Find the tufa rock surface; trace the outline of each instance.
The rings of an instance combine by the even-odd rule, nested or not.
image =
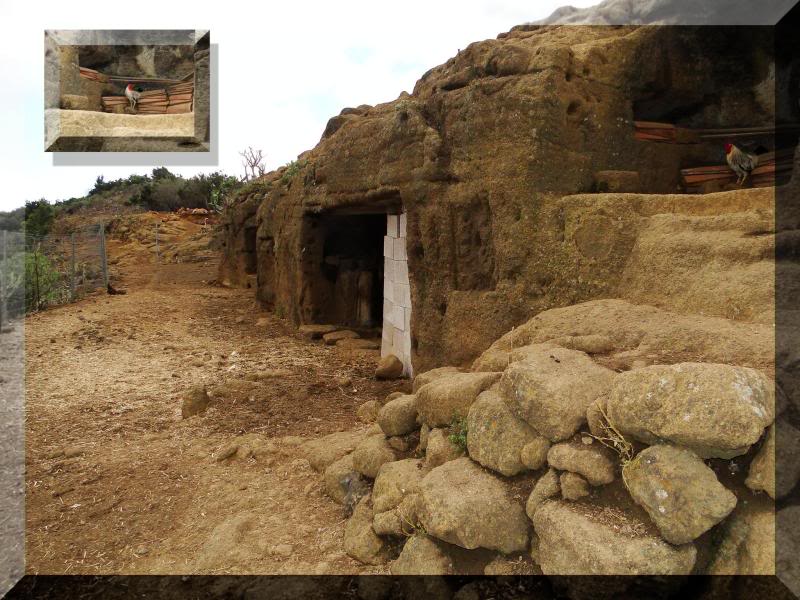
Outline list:
[[[702,457],[732,458],[745,453],[761,436],[765,428],[772,423],[774,416],[774,395],[772,382],[760,372],[750,368],[708,363],[682,363],[668,366],[658,365],[621,373],[608,396],[607,414],[611,422],[623,434],[649,444],[667,441],[690,448]]]
[[[624,479],[633,499],[645,509],[666,541],[676,545],[684,544],[692,541],[728,516],[737,504],[736,496],[719,482],[714,472],[695,454],[689,450],[665,444],[658,444],[641,451],[623,470]]]
[[[486,548],[508,553],[524,550],[527,546],[529,525],[521,504],[513,500],[506,485],[502,481],[486,472],[466,456],[446,463],[434,469],[423,478],[420,484],[420,499],[418,516],[428,534],[447,542],[469,549]]]

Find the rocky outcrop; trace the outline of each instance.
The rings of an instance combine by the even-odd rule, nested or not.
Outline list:
[[[771,124],[773,113],[753,90],[769,78],[769,61],[752,60],[752,55],[771,51],[770,32],[753,33],[649,27],[590,28],[524,27],[471,45],[422,76],[412,91],[384,104],[345,109],[330,120],[317,147],[240,193],[238,201],[225,217],[225,244],[220,280],[248,282],[244,274],[257,274],[258,299],[298,323],[315,323],[325,311],[324,241],[320,237],[338,213],[406,211],[413,361],[416,370],[469,363],[497,338],[543,310],[609,297],[656,302],[665,309],[692,310],[764,323],[772,322],[753,308],[771,294],[764,282],[765,252],[773,237],[734,239],[761,219],[754,211],[772,206],[766,190],[744,190],[697,196],[677,194],[680,168],[688,164],[719,164],[723,157],[718,143],[650,144],[633,139],[632,120],[669,120],[692,127]],[[691,276],[691,268],[702,267],[724,289],[722,294]],[[690,73],[676,65],[691,64],[696,56],[710,57]],[[690,251],[681,252],[680,244],[693,238],[699,238]],[[687,283],[690,294],[673,294],[674,287]],[[747,213],[746,218],[718,219],[720,214]],[[254,226],[251,241],[243,245],[243,231]],[[243,253],[256,256],[255,266],[240,259]],[[647,252],[660,243],[664,253]],[[713,59],[724,49],[724,60]]]

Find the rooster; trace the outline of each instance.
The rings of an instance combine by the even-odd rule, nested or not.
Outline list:
[[[125,89],[125,95],[128,99],[130,103],[131,108],[135,109],[138,102],[141,96],[140,92],[134,89],[133,83],[129,83]]]
[[[730,167],[737,175],[737,184],[741,186],[754,169],[758,166],[759,158],[757,154],[748,152],[730,143],[725,143],[725,150],[727,162]]]

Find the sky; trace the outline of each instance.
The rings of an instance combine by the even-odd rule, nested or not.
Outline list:
[[[51,201],[85,195],[99,174],[110,180],[164,166],[183,176],[218,170],[242,176],[240,151],[249,146],[263,150],[268,170],[281,166],[317,144],[328,120],[345,107],[393,101],[403,91],[410,92],[425,71],[444,62],[472,42],[492,38],[518,24],[543,18],[566,3],[580,8],[597,4],[598,0],[409,0],[400,2],[299,0],[278,3],[229,0],[223,2],[144,0],[111,6],[108,1],[48,2],[45,10],[37,3],[0,0],[0,20],[5,26],[0,42],[0,168],[3,184],[0,196],[0,212],[43,197]],[[53,165],[53,154],[43,152],[43,117],[44,29],[190,29],[208,29],[218,54],[219,112],[218,165],[170,167],[170,160],[155,162],[145,154],[133,155],[131,166]]]

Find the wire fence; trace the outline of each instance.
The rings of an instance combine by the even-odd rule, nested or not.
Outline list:
[[[0,233],[0,333],[7,329],[10,323],[25,315],[25,236],[18,232],[10,232],[3,230]]]
[[[97,224],[66,234],[54,234],[39,236],[16,232],[0,231],[0,259],[1,312],[4,322],[29,312],[34,312],[50,306],[71,302],[98,288],[106,288],[108,284],[108,270],[104,224]]]

